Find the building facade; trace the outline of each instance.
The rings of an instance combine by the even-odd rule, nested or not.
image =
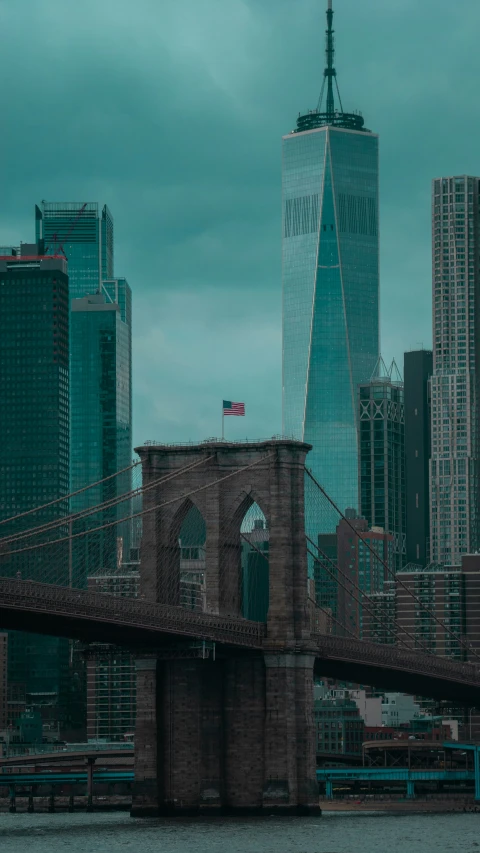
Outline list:
[[[43,202],[35,207],[36,241],[43,239],[47,252],[59,254],[64,253],[68,259],[69,271],[70,299],[76,299],[98,292],[104,280],[114,279],[114,220],[106,204],[101,210],[97,202]]]
[[[396,594],[397,604],[397,627],[399,642],[445,656],[455,657],[461,660],[468,659],[469,655],[463,641],[468,637],[468,645],[478,652],[480,645],[480,555],[464,555],[460,566],[442,566],[438,564],[430,564],[425,568],[410,564],[396,577],[403,585],[397,584]],[[412,593],[421,602],[422,606],[412,597]]]
[[[8,680],[8,634],[4,632],[5,633],[0,633],[0,730],[6,729],[7,724],[7,702]]]
[[[343,697],[319,699],[314,701],[314,713],[317,743],[316,744],[317,755],[336,754],[357,756],[361,754],[365,725],[356,703],[347,694]]]
[[[347,517],[339,522],[335,536],[337,545],[334,546],[332,534],[321,534],[318,538],[318,554],[314,564],[315,591],[317,604],[332,613],[332,631],[339,635],[354,635],[361,638],[370,638],[365,626],[371,625],[363,599],[363,593],[369,596],[379,593],[384,593],[389,581],[389,575],[385,565],[392,565],[394,544],[393,535],[380,528],[370,529],[366,519],[357,517],[353,510],[347,510]],[[387,621],[379,610],[378,615],[378,623],[383,623],[387,634],[391,629],[391,623]]]
[[[72,493],[88,484],[102,481],[131,464],[132,450],[131,345],[131,325],[129,313],[131,294],[127,283],[123,281],[116,295],[122,297],[118,302],[109,300],[103,292],[71,301],[71,480]],[[78,539],[75,544],[76,552],[85,548],[85,554],[76,554],[75,566],[84,574],[74,579],[76,585],[85,586],[87,575],[100,570],[117,568],[128,558],[131,544],[130,521],[120,527],[113,525],[97,533],[97,547],[92,548],[92,536]],[[131,470],[120,476],[108,480],[71,498],[71,511],[76,512],[131,491]],[[101,517],[87,521],[88,527],[118,521],[131,514],[131,501],[126,501],[101,511]]]
[[[405,484],[406,506],[406,561],[424,566],[429,562],[430,548],[429,464],[431,451],[431,427],[430,388],[429,381],[433,371],[433,353],[427,350],[422,350],[404,353],[404,399],[405,421]]]
[[[68,514],[68,500],[58,500],[69,493],[69,381],[68,358],[69,345],[68,306],[69,296],[66,260],[45,255],[42,245],[23,244],[21,252],[0,257],[0,433],[2,437],[2,451],[0,465],[0,521],[11,519],[2,525],[2,536],[19,533],[32,526],[61,520]],[[45,721],[63,726],[66,722],[69,665],[67,640],[10,631],[8,642],[8,682],[9,698],[16,707],[24,709],[28,699],[31,706],[40,708]],[[1,575],[68,584],[68,559],[55,540],[65,535],[67,527],[63,525],[51,532],[52,546],[38,551],[15,554],[16,545],[0,556]],[[18,517],[31,509],[51,503],[35,514]]]
[[[333,12],[330,7],[327,13],[327,66],[324,77],[324,89],[327,93],[326,108],[322,112],[322,95],[318,109],[298,117],[296,129],[283,138],[283,433],[313,444],[308,462],[314,474],[342,511],[347,507],[357,507],[358,494],[357,413],[357,385],[371,376],[379,355],[379,239],[378,216],[378,137],[365,128],[363,118],[336,108],[333,95],[333,81],[336,74],[333,64]],[[318,533],[334,532],[339,516],[333,510],[324,530],[316,530],[309,522],[307,505],[307,524],[314,539]]]
[[[437,178],[433,182],[432,205],[433,282],[433,375],[431,381],[432,452],[430,467],[431,499],[430,527],[431,543],[431,561],[445,565],[459,565],[462,555],[476,551],[479,546],[479,516],[478,381],[478,364],[480,340],[478,325],[478,293],[480,282],[478,259],[480,251],[479,177],[463,176]]]
[[[87,736],[89,740],[104,740],[111,741],[124,740],[134,732],[136,715],[136,679],[135,656],[120,648],[107,645],[97,645],[91,647],[87,663]],[[90,590],[120,597],[137,598],[139,593],[140,572],[138,563],[128,563],[113,571],[101,571],[88,577],[88,586]]]
[[[380,528],[393,535],[393,553],[391,567],[395,572],[405,563],[406,549],[405,453],[404,434],[404,388],[395,363],[387,370],[381,357],[369,382],[360,384],[358,401],[359,409],[359,497],[360,515],[366,519],[370,528]]]

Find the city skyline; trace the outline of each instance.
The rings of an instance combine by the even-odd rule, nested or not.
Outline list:
[[[137,305],[134,330],[135,444],[147,439],[200,438],[220,431],[219,403],[222,397],[247,400],[249,416],[243,423],[228,423],[230,436],[274,434],[280,428],[280,137],[290,130],[294,112],[312,102],[318,90],[323,44],[323,1],[279,4],[232,3],[229,17],[205,0],[203,29],[194,4],[182,3],[192,19],[182,30],[173,3],[159,10],[159,29],[142,36],[144,48],[128,53],[135,74],[119,100],[116,84],[127,68],[97,77],[110,97],[107,123],[92,100],[78,117],[62,99],[58,71],[65,48],[41,66],[33,89],[31,71],[24,81],[14,56],[9,66],[15,77],[14,96],[32,121],[32,92],[42,85],[61,111],[65,129],[56,141],[49,132],[47,148],[41,127],[34,138],[25,131],[22,115],[11,120],[1,144],[10,175],[1,175],[5,191],[0,224],[4,243],[31,239],[32,204],[43,197],[105,200],[116,216],[118,267],[135,283]],[[430,180],[437,174],[478,173],[474,120],[466,110],[478,65],[473,38],[480,12],[471,1],[460,3],[456,14],[427,1],[420,9],[405,1],[390,10],[338,0],[335,10],[342,37],[338,45],[338,60],[347,89],[346,110],[359,104],[380,136],[382,252],[381,277],[382,353],[401,362],[402,350],[430,345]],[[82,66],[88,33],[77,26],[76,12],[64,13],[57,5],[56,25],[67,43],[77,81],[76,95],[93,86],[92,69]],[[19,51],[28,35],[10,13],[5,12],[7,42]],[[120,50],[128,23],[136,24],[127,6],[120,4],[115,30]],[[459,90],[455,53],[445,50],[454,23],[459,51],[466,57]],[[104,60],[101,42],[91,44],[93,68],[111,67],[114,37]],[[453,124],[466,112],[470,132],[459,136],[444,130],[448,110]],[[136,118],[127,126],[123,146],[114,143],[122,106]],[[85,141],[81,121],[96,110],[98,132]],[[201,133],[212,126],[222,156],[214,158]],[[212,41],[231,28],[236,40],[211,54]],[[192,133],[184,144],[186,125],[171,118],[188,105]],[[171,48],[160,61],[154,47],[167,31]],[[405,61],[405,46],[419,54],[412,70]],[[103,12],[91,5],[88,18],[99,24]],[[236,319],[234,335],[224,322],[233,309]],[[144,248],[156,236],[153,261]],[[416,30],[411,34],[409,12],[415,8]],[[397,35],[394,46],[386,36],[394,24]],[[43,50],[39,20],[36,49]],[[433,142],[442,131],[441,152]],[[165,129],[176,124],[178,139]],[[375,41],[370,34],[375,10]],[[173,97],[166,96],[173,81]],[[153,398],[152,415],[146,407]]]

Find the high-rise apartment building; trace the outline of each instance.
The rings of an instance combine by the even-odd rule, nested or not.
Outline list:
[[[430,529],[431,541],[431,561],[445,565],[458,565],[463,554],[470,553],[479,548],[479,492],[478,401],[479,317],[478,300],[480,281],[479,255],[480,251],[479,178],[464,175],[434,179],[433,184],[432,238],[433,244],[433,374],[431,382],[432,451],[430,467],[431,497]]]
[[[341,103],[335,105],[334,86],[335,81],[332,1],[328,0],[327,63],[318,108],[298,117],[296,129],[283,138],[283,432],[312,444],[309,463],[314,474],[343,512],[346,507],[357,507],[358,494],[357,405],[357,387],[360,382],[369,380],[379,356],[379,238],[378,215],[378,136],[366,129],[361,114],[344,112]],[[333,511],[326,530],[310,532],[334,532],[339,517]],[[311,526],[307,506],[307,526]]]
[[[433,369],[433,354],[428,349],[404,353],[404,394],[405,428],[406,534],[406,562],[426,566],[429,561],[430,548],[429,501],[429,466],[431,447],[430,379]]]
[[[131,372],[131,291],[125,279],[106,283],[118,301],[111,301],[102,292],[71,301],[71,461],[71,489],[74,493],[88,484],[110,479],[71,498],[71,507],[73,512],[101,503],[129,491],[131,487],[131,470],[114,479],[110,476],[128,467],[131,463],[132,429]],[[118,568],[129,556],[131,542],[129,521],[120,526],[112,524],[96,534],[98,541],[95,548],[90,535],[86,544],[82,538],[75,542],[76,559],[73,564],[82,575],[74,579],[76,584],[85,585],[87,575],[102,570]],[[117,521],[130,515],[130,502],[124,502],[103,511],[99,520],[102,525]],[[84,548],[83,557],[76,553]]]
[[[460,565],[446,566],[431,564],[424,568],[410,564],[397,576],[403,585],[397,584],[396,594],[397,602],[397,633],[399,642],[443,656],[451,656],[461,659],[469,659],[468,650],[460,638],[468,638],[468,646],[477,653],[480,646],[480,554],[470,554],[463,557]],[[413,598],[411,592],[422,603],[423,607]]]
[[[114,277],[114,222],[106,204],[101,211],[97,202],[50,202],[42,201],[41,206],[35,206],[36,240],[43,239],[47,250],[51,253],[64,253],[68,259],[69,271],[70,298],[74,299],[98,292],[102,282]]]
[[[68,306],[69,299],[67,267],[64,258],[44,256],[43,246],[23,244],[21,252],[0,257],[0,434],[2,438],[0,465],[0,520],[12,519],[1,525],[2,537],[19,532],[29,527],[63,519],[68,514],[68,500],[56,501],[69,492],[69,387],[68,354],[69,347]],[[11,631],[9,635],[8,648],[9,664],[8,671],[9,691],[22,703],[38,706],[47,717],[63,724],[66,711],[66,682],[68,678],[68,644],[65,640]],[[56,560],[49,548],[40,551],[15,554],[3,552],[0,558],[0,571],[5,577],[21,573],[21,578],[68,584],[68,560],[62,560],[60,546],[52,546]],[[51,533],[52,539],[64,536],[67,528],[62,526]],[[47,505],[34,515],[19,516],[35,507]]]
[[[405,533],[406,529],[404,427],[404,386],[394,361],[388,370],[380,357],[370,382],[360,384],[358,400],[359,410],[359,495],[360,515],[366,519],[370,528],[380,528],[393,535],[393,551],[391,568],[396,571],[405,563],[406,552]]]

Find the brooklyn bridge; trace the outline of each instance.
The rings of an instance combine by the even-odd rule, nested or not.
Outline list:
[[[199,444],[168,446],[154,443],[138,448],[141,485],[132,489],[131,471],[119,472],[127,484],[121,499],[101,490],[102,499],[94,507],[47,521],[46,505],[39,507],[35,524],[27,511],[14,518],[0,544],[0,625],[6,628],[80,640],[87,644],[108,643],[134,650],[137,661],[137,710],[135,740],[135,780],[132,813],[138,815],[209,812],[310,814],[318,811],[313,704],[313,679],[323,677],[444,699],[471,706],[480,706],[480,657],[464,638],[442,622],[442,630],[453,638],[461,652],[454,657],[436,656],[388,614],[373,614],[388,623],[384,643],[353,629],[330,608],[318,605],[313,578],[319,565],[361,613],[365,625],[376,606],[367,592],[346,576],[319,546],[319,535],[342,515],[307,469],[309,445],[284,438],[252,443],[211,440]],[[136,598],[120,597],[87,588],[86,576],[96,562],[97,568],[125,547],[141,524],[140,587]],[[268,549],[248,521],[256,507],[268,534]],[[245,542],[254,558],[247,591],[241,551]],[[185,537],[190,519],[201,520],[201,534]],[[429,610],[423,601],[415,599],[415,606]],[[363,535],[352,527],[351,538]]]

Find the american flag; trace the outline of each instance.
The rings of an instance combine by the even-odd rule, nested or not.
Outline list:
[[[223,415],[226,416],[230,415],[233,416],[245,416],[245,404],[242,402],[237,402],[227,401],[223,400]]]

